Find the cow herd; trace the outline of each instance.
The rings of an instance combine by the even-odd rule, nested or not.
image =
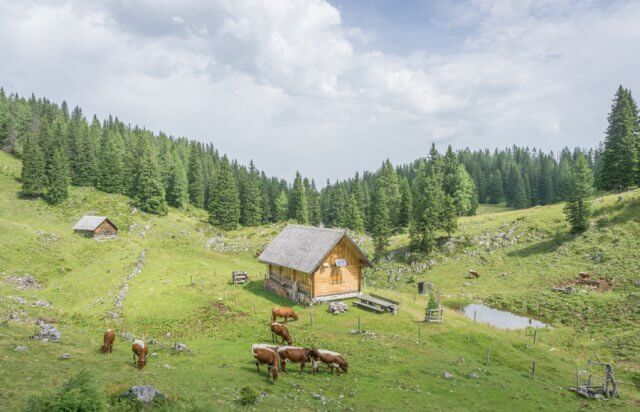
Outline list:
[[[251,350],[258,373],[261,365],[267,365],[267,381],[271,376],[276,382],[279,370],[287,372],[286,368],[287,362],[301,365],[299,370],[303,371],[306,364],[311,363],[313,371],[317,373],[320,362],[327,365],[332,374],[335,368],[337,374],[342,370],[345,374],[348,369],[348,364],[345,358],[338,353],[332,351],[314,348],[292,347],[293,340],[286,325],[277,322],[277,318],[284,318],[285,324],[289,318],[297,320],[298,316],[291,307],[273,307],[272,312],[272,321],[270,325],[273,343],[280,336],[283,345],[269,344],[253,344]],[[148,351],[148,346],[144,341],[137,339],[132,342],[133,363],[140,369],[145,368]],[[111,328],[104,332],[102,349],[102,354],[112,353],[116,334]]]
[[[302,371],[307,363],[311,363],[313,371],[317,373],[320,362],[326,364],[332,373],[335,367],[337,374],[342,370],[345,374],[348,369],[348,364],[344,357],[338,353],[331,351],[313,348],[307,348],[291,346],[293,341],[287,327],[283,324],[275,321],[280,317],[284,317],[286,323],[289,318],[297,320],[298,316],[291,308],[277,307],[272,308],[272,323],[270,324],[272,335],[272,341],[276,342],[276,335],[282,339],[282,344],[287,344],[287,346],[280,346],[272,344],[253,344],[251,350],[258,373],[260,370],[260,365],[267,365],[267,379],[272,377],[275,382],[278,378],[278,373],[279,369],[286,373],[286,366],[287,362],[294,363],[299,363]]]

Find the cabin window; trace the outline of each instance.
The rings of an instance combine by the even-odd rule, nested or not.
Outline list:
[[[343,284],[342,273],[340,266],[332,269],[331,276],[331,283],[332,285],[337,284]]]

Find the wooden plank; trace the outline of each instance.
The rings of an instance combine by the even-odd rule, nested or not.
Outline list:
[[[382,300],[399,306],[400,304],[400,302],[378,295],[374,294],[370,294],[371,297],[377,298]]]
[[[375,306],[370,305],[366,303],[357,301],[354,301],[353,304],[355,306],[362,308],[368,309],[376,312],[377,313],[384,313],[385,311]]]

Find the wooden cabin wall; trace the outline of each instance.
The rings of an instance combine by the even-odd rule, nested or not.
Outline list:
[[[310,292],[311,286],[311,277],[307,274],[293,269],[275,265],[268,265],[268,268],[270,276],[282,282],[289,284],[293,284],[294,282],[298,282],[298,288],[303,291]]]
[[[117,233],[117,229],[111,224],[106,220],[94,231],[94,235],[98,236],[107,234],[112,235],[116,235]]]
[[[343,238],[331,251],[327,256],[324,261],[313,275],[313,297],[345,293],[358,292],[361,290],[361,268],[363,263],[361,259],[360,255],[349,241]],[[342,276],[342,283],[332,283],[332,274],[336,271],[340,271]],[[340,268],[335,266],[336,259],[345,259],[348,265]]]

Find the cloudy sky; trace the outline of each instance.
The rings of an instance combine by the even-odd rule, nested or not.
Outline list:
[[[611,99],[619,83],[640,95],[640,1],[529,1],[313,0],[261,0],[27,1],[0,0],[0,83],[7,91],[35,95],[82,106],[86,114],[113,114],[128,122],[154,130],[214,143],[222,151],[243,162],[253,159],[267,173],[291,179],[296,170],[319,181],[350,176],[357,170],[374,169],[387,157],[397,164],[424,155],[433,140],[440,149],[450,144],[457,148],[493,148],[516,144],[556,150],[564,146],[595,146],[602,138]]]

